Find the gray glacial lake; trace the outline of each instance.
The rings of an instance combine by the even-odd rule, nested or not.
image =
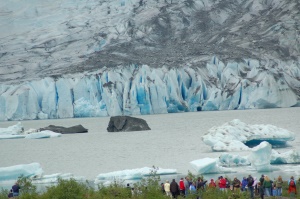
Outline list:
[[[152,130],[148,131],[108,133],[106,130],[110,117],[92,118],[86,118],[47,120],[21,121],[25,129],[45,127],[51,124],[55,125],[59,125],[67,127],[80,124],[89,129],[89,132],[84,134],[62,135],[62,137],[46,139],[22,139],[0,140],[0,167],[4,167],[35,162],[41,163],[45,175],[57,173],[72,173],[76,176],[83,176],[89,180],[94,180],[97,174],[121,170],[139,168],[147,166],[150,167],[153,165],[163,168],[177,169],[181,175],[185,175],[189,170],[195,173],[189,163],[190,161],[207,157],[219,157],[220,153],[211,151],[210,147],[206,145],[202,142],[201,138],[212,126],[219,126],[234,119],[238,119],[248,124],[271,124],[291,131],[296,134],[296,139],[291,143],[289,148],[275,149],[281,152],[293,149],[300,150],[300,108],[267,109],[200,112],[194,112],[174,114],[149,115],[135,116],[146,120]],[[297,179],[300,174],[300,167],[297,165],[280,165],[281,170],[269,173],[270,178],[276,177],[280,174],[287,178],[293,174]],[[262,174],[249,170],[249,167],[238,167],[237,173],[225,174],[230,177],[237,176],[241,177],[250,173],[257,177]],[[17,120],[16,121],[0,122],[0,127],[4,128],[16,124]],[[246,155],[250,152],[231,152],[234,154]],[[208,175],[206,178],[215,177],[218,175]]]

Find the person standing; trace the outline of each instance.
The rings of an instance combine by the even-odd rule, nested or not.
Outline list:
[[[214,188],[212,189],[216,188],[216,182],[215,184],[214,179],[211,179],[210,184],[209,182],[208,188]]]
[[[17,181],[12,187],[13,195],[15,197],[19,196],[19,193],[20,187]]]
[[[234,179],[232,183],[233,187],[233,190],[236,191],[240,189],[240,186],[241,184],[240,180],[237,179],[237,177],[234,177]]]
[[[271,193],[272,183],[268,176],[266,175],[265,175],[263,183],[263,186],[265,190],[265,194],[267,197],[271,196]]]
[[[161,183],[161,188],[162,194],[165,194],[164,183]]]
[[[289,185],[288,190],[288,192],[290,196],[290,198],[295,198],[295,196],[297,193],[296,185],[296,181],[295,181],[293,176],[292,175],[288,182],[288,187]]]
[[[183,196],[185,196],[185,186],[183,178],[181,178],[179,182],[180,195]]]
[[[170,190],[173,198],[177,198],[179,191],[179,187],[176,181],[174,180],[176,179],[173,179],[170,185]]]
[[[254,199],[254,186],[253,188],[254,180],[253,178],[250,174],[247,179],[248,184],[248,188],[250,192],[250,195],[251,199]]]
[[[167,179],[164,185],[164,189],[167,196],[172,197],[170,189],[170,184],[168,180]]]
[[[218,189],[220,189],[219,184],[220,186],[220,175],[216,181],[215,182],[217,190]]]
[[[243,177],[241,188],[241,191],[247,191],[246,187],[248,184],[247,178],[245,177]]]
[[[276,181],[276,184],[275,185],[277,189],[277,196],[282,196],[282,189],[283,181],[281,176],[279,176]]]
[[[254,189],[254,195],[257,195],[259,193],[258,186],[258,182],[259,182],[256,177],[254,177],[254,181],[253,185]]]
[[[264,189],[262,184],[260,183],[262,182],[258,182],[257,186],[258,184],[258,188],[259,194],[261,199],[264,199]]]
[[[192,183],[189,188],[191,194],[194,195],[197,193],[196,185],[195,182],[192,182]]]
[[[223,176],[220,176],[219,187],[221,191],[225,191],[226,189],[226,180],[227,179],[223,178]]]
[[[185,189],[185,196],[188,196],[190,185],[193,183],[190,182],[189,177],[185,177],[185,183],[184,181]]]

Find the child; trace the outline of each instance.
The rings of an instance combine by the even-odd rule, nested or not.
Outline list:
[[[11,189],[8,195],[8,198],[13,198],[13,190]]]

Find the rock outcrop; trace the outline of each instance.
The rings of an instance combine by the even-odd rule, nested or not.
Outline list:
[[[47,126],[49,127],[40,128],[39,131],[48,130],[58,133],[66,134],[81,133],[87,133],[88,131],[89,130],[85,128],[81,125],[78,125],[70,127],[66,127],[51,125]]]
[[[108,132],[112,132],[129,131],[138,131],[151,130],[146,121],[142,119],[128,116],[113,116],[115,117],[111,117],[107,129]]]

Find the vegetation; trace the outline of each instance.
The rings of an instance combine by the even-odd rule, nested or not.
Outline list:
[[[73,179],[67,180],[59,179],[57,185],[47,187],[45,192],[41,193],[38,193],[36,188],[30,179],[21,176],[18,181],[21,188],[21,192],[18,199],[167,199],[168,197],[162,193],[160,182],[160,177],[156,173],[155,168],[148,177],[137,183],[132,187],[134,191],[132,193],[131,188],[122,185],[125,183],[116,181],[112,184],[108,186],[104,186],[103,184],[99,185],[97,189],[93,187],[89,186],[88,182],[78,182]],[[215,188],[207,188],[204,190],[198,191],[196,194],[185,197],[187,199],[195,199],[198,195],[202,199],[246,199],[250,198],[249,192],[232,191],[228,189],[228,192],[223,192]],[[7,197],[9,190],[2,190],[0,192],[0,199],[7,199]],[[189,172],[188,177],[194,181],[199,177],[203,179],[203,176],[196,176]],[[288,196],[287,189],[287,182],[285,182],[283,188],[283,196]],[[300,196],[296,197],[300,199]]]

